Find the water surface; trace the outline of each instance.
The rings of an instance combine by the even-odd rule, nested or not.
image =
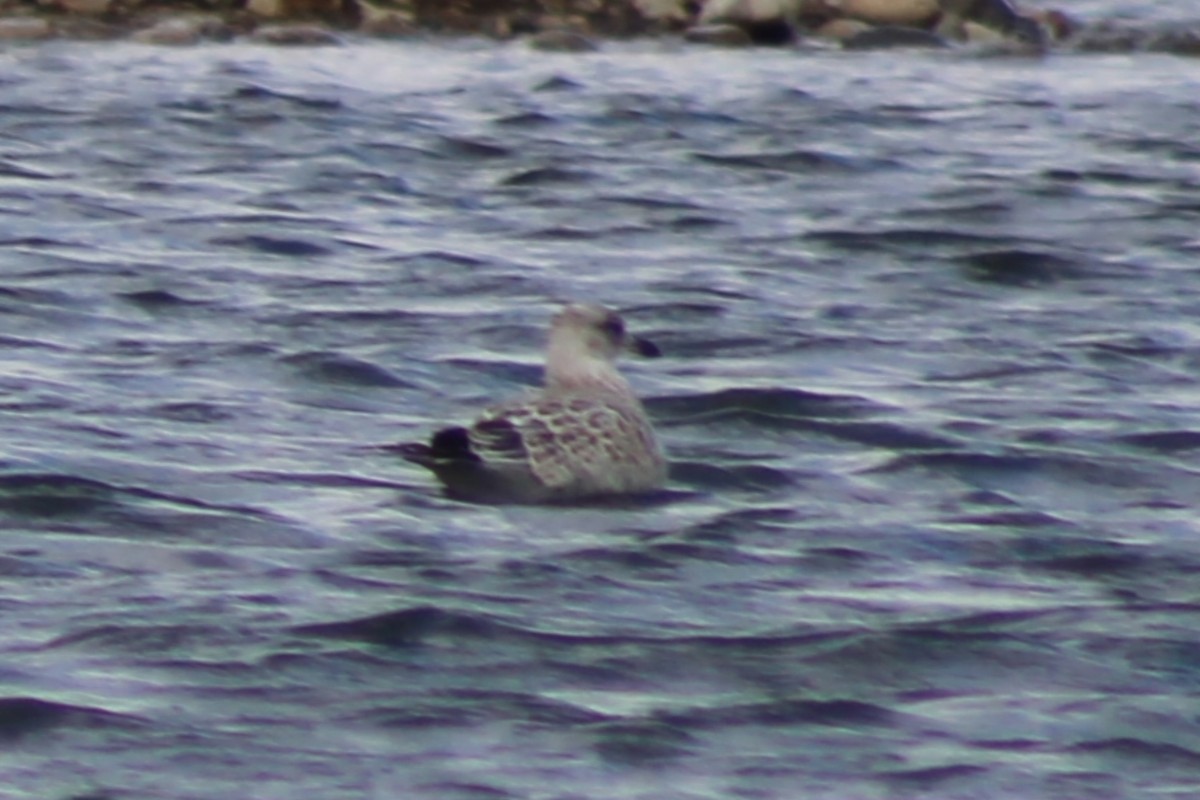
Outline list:
[[[226,45],[181,50],[61,43],[5,50],[0,149],[0,520],[0,738],[4,795],[16,798],[689,798],[1193,798],[1200,784],[1197,475],[1200,312],[1200,75],[1193,61],[1150,55],[983,58],[955,53],[725,52],[662,42],[616,43],[583,58],[472,40],[355,44],[321,51]],[[582,298],[617,306],[667,357],[627,365],[673,458],[671,491],[652,500],[574,508],[493,508],[455,503],[388,449],[538,382],[543,328],[560,301]]]

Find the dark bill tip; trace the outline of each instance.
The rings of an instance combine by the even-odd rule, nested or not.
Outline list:
[[[632,344],[634,351],[639,355],[644,357],[653,358],[659,357],[663,354],[658,346],[649,340],[641,337],[633,337]]]

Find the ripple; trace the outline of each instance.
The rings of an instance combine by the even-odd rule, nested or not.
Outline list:
[[[138,723],[134,718],[93,707],[74,705],[25,696],[0,697],[0,739],[11,741],[49,729],[66,727],[75,728],[96,728],[129,727]]]
[[[114,503],[118,493],[115,487],[103,482],[74,476],[45,473],[18,473],[0,475],[0,509],[25,516],[44,517],[74,516],[91,514]]]
[[[150,289],[125,293],[120,296],[128,301],[143,308],[152,309],[174,308],[198,304],[193,301],[188,300],[173,292],[163,289]]]
[[[46,181],[54,180],[65,176],[56,175],[28,168],[8,159],[0,159],[0,176],[27,180]]]
[[[646,766],[687,756],[695,752],[698,741],[684,726],[665,720],[639,720],[610,722],[593,726],[589,732],[593,738],[593,747],[605,761],[621,765]]]
[[[595,177],[592,173],[582,170],[550,166],[527,169],[510,174],[499,181],[499,185],[513,187],[531,187],[551,185],[578,184],[589,182]]]
[[[959,258],[971,277],[985,283],[1029,287],[1050,284],[1067,277],[1080,274],[1080,267],[1074,260],[1052,253],[1023,249],[1008,249],[973,253]]]
[[[988,773],[987,767],[973,764],[952,764],[942,766],[885,772],[879,773],[879,777],[894,785],[902,787],[906,790],[933,791],[939,788],[944,784]]]
[[[1008,242],[1006,238],[949,228],[898,228],[889,230],[870,231],[829,229],[814,231],[807,234],[808,238],[852,251],[893,251],[918,250],[927,254],[968,247],[979,249],[1004,247]]]
[[[864,398],[851,395],[824,394],[797,389],[776,388],[730,388],[707,393],[650,399],[646,404],[656,416],[672,418],[674,424],[714,418],[738,418],[776,422],[793,420],[799,417],[812,418],[841,418],[866,414],[880,410],[879,406]]]
[[[1200,449],[1200,431],[1192,430],[1158,430],[1125,434],[1114,437],[1114,441],[1158,453],[1167,454],[1173,454]]]
[[[176,624],[150,625],[122,625],[111,624],[93,627],[61,636],[44,645],[44,649],[50,650],[82,647],[89,651],[102,650],[154,655],[159,658],[171,653],[192,651],[199,642],[210,644],[224,635],[222,629],[216,626]]]
[[[250,100],[261,101],[279,101],[302,108],[309,108],[322,111],[330,111],[342,108],[343,102],[335,98],[317,97],[279,91],[260,85],[251,84],[238,87],[231,92],[229,98],[240,101]]]
[[[716,492],[729,491],[760,491],[787,487],[796,483],[795,477],[786,470],[757,464],[734,465],[730,464],[715,464],[705,461],[676,460],[671,462],[671,480],[699,489],[705,489]]]
[[[380,366],[341,354],[329,352],[310,352],[288,356],[282,359],[283,363],[292,367],[305,377],[316,382],[326,384],[384,388],[414,388],[412,384],[404,381]]]
[[[153,416],[174,421],[195,424],[221,424],[235,419],[238,412],[232,407],[220,404],[198,401],[184,401],[163,404],[155,407],[148,412]]]
[[[825,725],[850,728],[888,726],[896,725],[897,715],[889,709],[874,704],[844,699],[822,700],[800,699],[780,699],[770,702],[690,709],[686,711],[664,714],[666,719],[680,726],[706,728],[752,724],[773,725]]]
[[[584,84],[562,75],[555,75],[539,83],[533,87],[533,91],[540,92],[577,91],[585,88]]]
[[[511,148],[492,142],[469,138],[445,136],[442,139],[442,151],[449,155],[462,158],[485,159],[507,158],[514,154]]]
[[[427,727],[437,725],[476,725],[492,719],[509,720],[557,726],[593,724],[607,719],[604,715],[567,703],[528,693],[464,688],[431,692],[418,703],[395,707],[384,705],[350,717],[351,721],[360,722],[387,727]]]
[[[274,255],[300,258],[307,257],[318,257],[332,255],[334,251],[326,246],[306,239],[288,238],[255,234],[239,236],[224,236],[211,239],[210,243],[217,246],[239,248]]]
[[[1008,549],[1012,556],[1031,568],[1072,573],[1095,579],[1145,572],[1149,573],[1158,568],[1156,560],[1142,548],[1092,538],[1056,535],[1027,534],[1016,539]],[[1177,561],[1171,568],[1171,572],[1184,572],[1191,560],[1177,557]],[[1191,563],[1189,571],[1195,571],[1197,564]]]
[[[410,647],[421,644],[433,637],[472,638],[490,638],[500,633],[503,628],[479,616],[448,611],[432,606],[421,606],[345,621],[304,625],[295,629],[301,635],[323,638],[344,639],[394,647]]]
[[[1200,751],[1172,743],[1137,737],[1118,737],[1114,738],[1087,740],[1077,743],[1068,750],[1075,752],[1101,755],[1107,758],[1128,762],[1149,762],[1160,766],[1195,769],[1200,763]]]
[[[879,169],[887,164],[867,161],[829,152],[809,150],[793,150],[784,152],[768,153],[721,154],[699,152],[692,154],[694,158],[702,162],[733,168],[793,172],[830,171],[846,171],[872,169]]]

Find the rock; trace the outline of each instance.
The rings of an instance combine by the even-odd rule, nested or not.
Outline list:
[[[741,25],[781,21],[793,25],[809,4],[804,0],[707,0],[699,16],[700,24],[725,23]]]
[[[584,35],[588,35],[593,31],[587,16],[576,14],[545,14],[537,16],[530,20],[532,33],[547,31],[566,31]]]
[[[1011,40],[1028,49],[1044,51],[1049,43],[1049,38],[1046,30],[1040,23],[1033,19],[1025,16],[1018,16],[1013,22],[1012,27],[1006,31]]]
[[[871,30],[875,27],[869,23],[860,20],[845,18],[835,18],[823,24],[814,31],[815,35],[821,38],[842,42]]]
[[[147,28],[134,32],[129,38],[139,43],[161,45],[192,45],[204,40],[221,41],[228,41],[233,38],[233,30],[217,17],[203,16],[165,18]]]
[[[0,40],[13,41],[32,41],[52,38],[56,32],[54,26],[46,20],[36,17],[7,17],[0,19]]]
[[[116,9],[118,5],[117,0],[55,0],[55,4],[68,14],[99,16],[108,14]]]
[[[700,25],[717,24],[732,24],[741,27],[755,44],[770,45],[788,44],[794,40],[801,17],[809,13],[812,6],[811,0],[708,0],[699,17]]]
[[[247,0],[244,7],[249,12],[257,16],[269,19],[281,18],[287,15],[287,0]]]
[[[360,19],[358,30],[363,34],[380,37],[396,37],[411,36],[417,32],[415,17],[410,11],[381,7],[363,0],[359,0],[358,5]]]
[[[1096,25],[1084,28],[1071,41],[1075,48],[1083,52],[1104,53],[1127,53],[1141,48],[1144,37],[1143,32],[1120,23],[1109,21],[1103,21]]]
[[[196,26],[191,25],[185,20],[165,20],[146,28],[133,32],[129,37],[131,41],[143,44],[166,45],[186,45],[195,44],[202,40],[202,36]]]
[[[1080,28],[1079,23],[1072,17],[1057,9],[1047,9],[1043,10],[1031,10],[1026,14],[1041,25],[1051,41],[1060,42],[1065,40],[1076,34]]]
[[[687,29],[684,34],[684,40],[693,43],[727,47],[743,47],[750,46],[754,43],[749,33],[740,26],[731,24],[710,24],[708,25],[698,25]]]
[[[64,16],[56,21],[54,26],[59,37],[72,40],[83,41],[111,41],[123,38],[127,35],[127,27],[111,23],[89,16],[80,16],[68,17]]]
[[[949,46],[947,41],[933,32],[917,28],[898,26],[880,26],[871,28],[844,40],[842,44],[845,49],[858,50],[892,49],[897,48],[944,48]]]
[[[273,19],[315,17],[325,19],[345,19],[352,16],[353,7],[343,0],[246,0],[245,9],[256,16],[268,19]],[[94,0],[82,0],[88,2]]]
[[[692,23],[704,0],[575,0],[571,5],[575,11],[586,15],[593,30],[602,31],[607,35],[622,37],[680,31]],[[550,2],[543,0],[547,6],[561,5],[561,0]]]
[[[528,46],[532,49],[548,52],[569,52],[574,53],[593,52],[599,49],[597,45],[585,35],[569,29],[550,29],[531,35],[527,40]]]
[[[417,24],[421,27],[432,31],[485,33],[502,38],[528,31],[525,26],[532,26],[532,19],[536,14],[517,8],[511,8],[512,3],[490,2],[484,10],[476,9],[474,0],[427,0],[414,5]]]
[[[688,5],[692,5],[683,0],[633,0],[634,7],[648,20],[664,24],[670,27],[685,26],[694,16]]]
[[[1036,48],[1044,48],[1047,43],[1047,34],[1036,20],[1019,14],[1008,0],[941,0],[942,16],[937,28],[938,34],[951,39],[968,40],[981,41],[986,35],[977,29],[968,29],[968,25],[991,30],[1001,37]]]
[[[967,21],[962,23],[958,33],[958,37],[971,44],[988,45],[998,45],[1007,41],[1007,37],[1000,31],[974,22]]]
[[[271,25],[263,26],[254,31],[248,38],[253,42],[284,46],[321,46],[340,45],[342,40],[330,30],[314,25],[294,24],[296,25]]]
[[[1152,52],[1170,53],[1170,54],[1195,57],[1200,55],[1200,34],[1197,30],[1183,27],[1160,30],[1150,35],[1145,43],[1145,49]]]
[[[836,15],[883,26],[928,27],[937,18],[940,12],[938,0],[825,0]]]
[[[585,24],[572,28],[589,35],[594,31],[613,36],[625,36],[681,28],[700,4],[700,0],[392,0],[391,4],[379,0],[367,0],[380,5],[395,4],[403,10],[412,9],[414,22],[419,28],[433,32],[477,33],[505,39],[546,30],[554,26],[546,23],[545,19],[580,20]]]
[[[972,54],[979,56],[1002,57],[1019,56],[1017,57],[1042,56],[1046,54],[1046,46],[1040,42],[1032,43],[1021,38],[1007,36],[994,29],[982,26],[976,23],[968,22],[963,25],[963,34]]]

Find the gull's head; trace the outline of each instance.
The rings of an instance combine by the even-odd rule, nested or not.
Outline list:
[[[551,350],[571,354],[576,358],[594,358],[609,362],[615,361],[624,350],[648,357],[658,357],[661,353],[658,347],[648,340],[629,333],[624,321],[618,313],[602,306],[587,304],[571,304],[562,309],[554,318],[551,325],[550,340]]]

